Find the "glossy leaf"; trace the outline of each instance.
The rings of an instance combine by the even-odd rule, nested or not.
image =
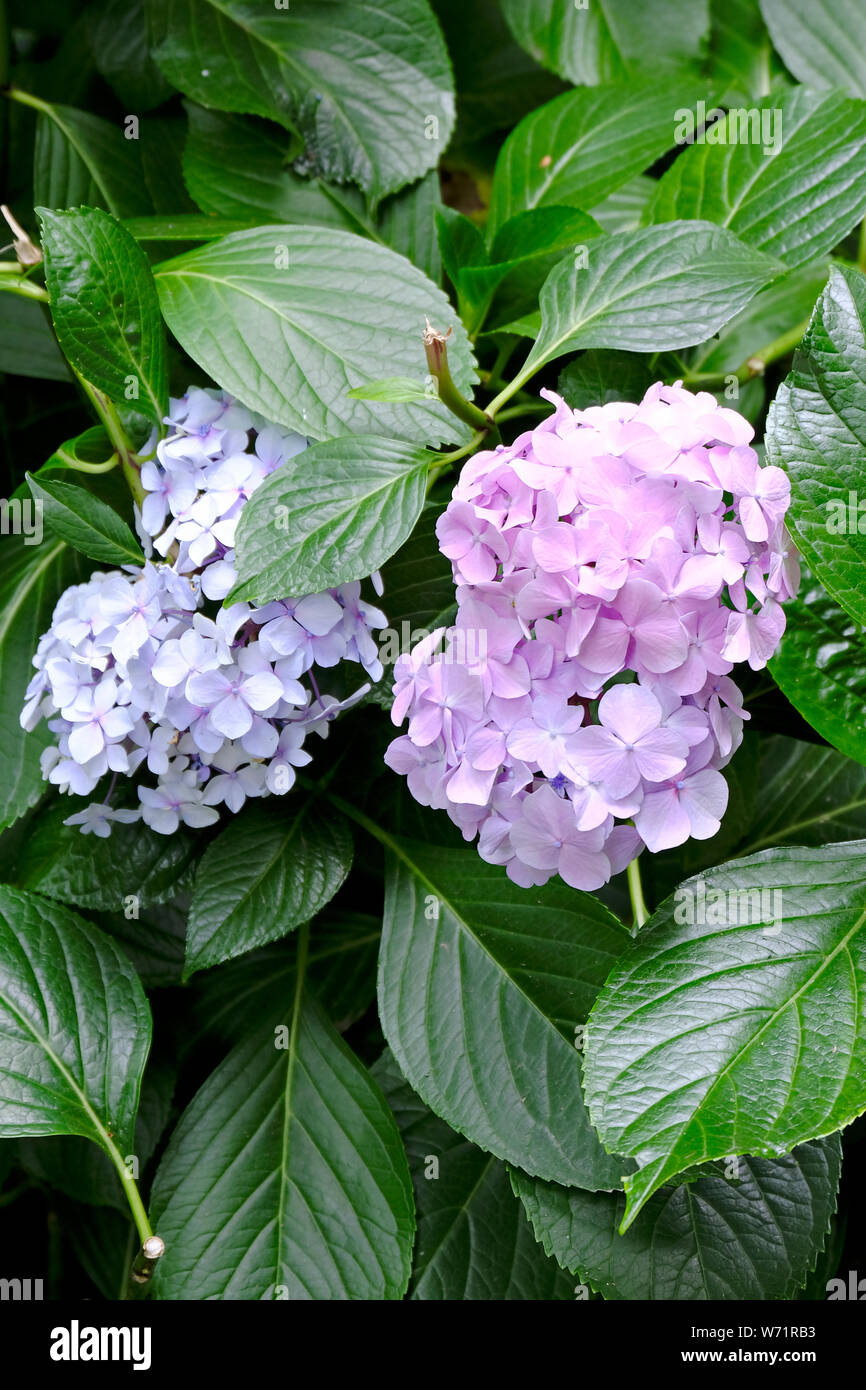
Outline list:
[[[140,547],[128,526],[114,510],[81,487],[53,479],[38,479],[28,473],[27,480],[34,499],[42,504],[44,520],[51,531],[83,554],[108,565],[143,564],[144,558]]]
[[[829,596],[824,588],[806,574],[797,599],[786,605],[786,629],[779,651],[770,664],[771,674],[788,699],[818,733],[842,753],[866,766],[866,637],[862,628]]]
[[[745,246],[729,232],[705,222],[676,222],[669,225],[603,237],[590,247],[585,267],[564,259],[549,275],[541,293],[541,328],[520,377],[524,378],[553,359],[577,348],[602,347],[648,352],[692,345],[712,335],[750,300],[755,293],[778,273],[777,263]]]
[[[586,1093],[590,1113],[605,1145],[635,1157],[640,1171],[625,1178],[628,1226],[658,1187],[693,1165],[737,1153],[776,1158],[805,1141],[834,1133],[866,1110],[866,841],[816,848],[779,848],[738,860],[688,881],[658,911],[629,952],[615,965],[589,1019],[586,1059]]]
[[[502,869],[483,864],[472,849],[453,851],[396,839],[389,854],[379,980],[379,1011],[382,1028],[402,1072],[430,1109],[474,1143],[539,1175],[592,1189],[616,1187],[628,1165],[604,1153],[590,1127],[581,1092],[580,1028],[609,967],[629,938],[613,917],[596,899],[554,882],[529,894],[509,881]]]
[[[843,86],[855,96],[866,97],[866,15],[857,0],[760,0],[761,10],[774,44],[791,73],[800,81],[815,88]]]
[[[63,821],[84,803],[58,796],[34,817],[27,839],[10,872],[23,888],[77,907],[121,914],[133,898],[135,910],[167,902],[182,886],[196,854],[197,840],[185,827],[166,837],[137,822],[113,824],[110,837],[84,836],[77,826],[64,826]]]
[[[754,107],[733,109],[724,120],[704,133],[703,143],[694,143],[675,162],[660,181],[646,220],[657,223],[695,217],[729,228],[746,243],[794,267],[829,253],[866,213],[866,104],[837,93],[814,93],[796,88],[766,95]]]
[[[536,59],[575,85],[625,80],[640,70],[694,66],[700,59],[709,29],[709,7],[705,0],[696,0],[685,8],[676,0],[595,0],[582,8],[557,0],[502,0],[503,12],[518,42]]]
[[[825,1243],[836,1202],[842,1155],[838,1136],[799,1146],[791,1155],[778,1159],[740,1158],[709,1166],[692,1180],[657,1191],[624,1236],[617,1232],[626,1205],[623,1194],[589,1193],[538,1181],[512,1169],[511,1179],[543,1248],[607,1299],[667,1301],[789,1299],[803,1286]]]
[[[141,1076],[150,1043],[150,1011],[133,968],[117,946],[72,912],[43,898],[0,885],[0,1023],[5,1041],[0,1067],[0,1138],[61,1134],[85,1136],[110,1151],[113,1144],[122,1156],[133,1151],[133,1133]]]
[[[197,1093],[179,1122],[157,1172],[151,1201],[153,1221],[168,1245],[154,1280],[155,1295],[161,1299],[292,1300],[361,1300],[400,1299],[408,1282],[415,1223],[410,1178],[397,1127],[377,1085],[341,1040],[302,983],[292,1015],[288,1046],[275,1046],[275,1034],[258,1030],[226,1058]]]
[[[327,815],[297,794],[285,817],[263,807],[251,807],[245,814],[232,820],[207,849],[198,866],[188,923],[185,977],[281,937],[319,912],[337,892],[352,865],[352,838],[345,821],[331,810]]]
[[[288,595],[316,592],[368,575],[395,552],[410,534],[423,506],[429,465],[434,456],[424,450],[381,437],[360,435],[313,446],[270,475],[243,510],[236,537],[236,565],[240,579],[232,595],[263,601]]]
[[[866,389],[866,276],[852,268],[833,266],[791,374],[779,388],[767,424],[767,460],[784,468],[791,480],[792,501],[787,520],[813,571],[836,600],[861,624],[866,623],[866,597],[862,580],[866,551],[866,510],[860,508],[860,494],[866,483],[864,460],[866,429],[863,394]]]
[[[566,1300],[573,1297],[573,1283],[542,1250],[510,1188],[506,1166],[466,1141],[430,1112],[405,1081],[387,1050],[372,1069],[396,1118],[406,1150],[415,1193],[418,1222],[410,1295],[413,1300],[470,1301]]]
[[[470,432],[435,399],[425,403],[385,406],[349,398],[347,390],[387,376],[425,374],[423,341],[424,319],[455,329],[449,341],[449,366],[458,390],[469,395],[475,375],[472,353],[464,331],[443,293],[404,258],[363,238],[328,228],[277,226],[239,233],[159,265],[156,279],[166,320],[183,347],[222,386],[270,419],[319,440],[350,432],[387,434],[424,444],[467,439]]]
[[[374,203],[433,167],[446,146],[453,125],[454,101],[451,73],[444,41],[426,0],[380,0],[374,8],[351,0],[296,0],[288,10],[254,8],[240,0],[151,0],[154,56],[166,78],[186,95],[207,107],[268,117],[301,134],[311,164],[333,182],[356,182]]]
[[[168,406],[168,372],[158,300],[147,259],[131,234],[108,214],[95,208],[56,213],[43,208],[39,212],[52,317],[61,347],[76,370],[111,399],[161,422]]]
[[[506,139],[496,160],[488,224],[490,240],[510,218],[525,210],[548,206],[569,206],[590,210],[658,159],[674,145],[675,111],[707,93],[704,88],[684,89],[682,84],[656,81],[584,88],[563,94],[525,117]]]

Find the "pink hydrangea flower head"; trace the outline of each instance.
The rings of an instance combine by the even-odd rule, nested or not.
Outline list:
[[[577,411],[549,391],[552,414],[509,446],[482,451],[466,462],[437,528],[440,550],[451,561],[459,606],[454,626],[426,639],[398,661],[392,719],[409,725],[385,756],[422,804],[446,810],[467,839],[477,835],[480,855],[527,888],[558,874],[572,886],[592,890],[623,869],[641,849],[660,850],[716,833],[728,801],[722,770],[740,744],[746,712],[731,673],[737,661],[759,670],[773,656],[784,630],[783,602],[798,589],[797,556],[784,525],[791,490],[779,468],[760,466],[750,423],[709,394],[656,383],[638,404],[621,401]]]

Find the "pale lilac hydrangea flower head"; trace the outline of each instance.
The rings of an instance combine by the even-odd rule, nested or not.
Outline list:
[[[233,541],[242,507],[265,478],[308,445],[305,438],[267,423],[219,391],[191,388],[182,399],[172,401],[168,433],[140,472],[145,495],[138,522],[148,558],[143,567],[93,574],[88,582],[66,590],[56,606],[50,630],[40,639],[21,723],[30,730],[44,717],[55,738],[41,760],[45,777],[63,792],[87,797],[108,774],[156,778],[137,787],[138,808],[111,807],[109,796],[70,816],[66,823],[104,839],[114,823],[141,819],[159,834],[214,824],[222,807],[235,814],[248,798],[286,793],[311,757],[303,745],[310,732],[326,737],[331,719],[370,688],[367,683],[342,700],[320,689],[317,677],[344,661],[358,664],[373,682],[383,674],[373,633],[387,624],[382,612],[362,600],[358,581],[321,594],[301,595],[261,606],[223,602],[235,583]]]
[[[760,465],[748,421],[710,395],[658,383],[640,401],[573,410],[551,392],[541,392],[555,409],[535,430],[468,460],[436,529],[441,551],[451,560],[457,589],[458,617],[396,663],[392,718],[409,729],[392,743],[385,758],[422,804],[445,810],[486,861],[503,865],[521,886],[543,884],[555,873],[577,888],[597,889],[645,847],[657,851],[716,834],[728,800],[722,769],[740,744],[746,711],[730,673],[738,661],[759,670],[772,657],[785,629],[783,602],[796,592],[799,570],[784,523],[791,489],[784,471]]]

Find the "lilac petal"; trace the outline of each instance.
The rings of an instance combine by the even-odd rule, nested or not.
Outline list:
[[[658,615],[644,619],[635,633],[635,640],[639,662],[653,673],[662,673],[675,669],[685,660],[688,650],[688,639],[680,621],[672,616]]]
[[[613,731],[624,743],[633,744],[659,726],[662,716],[662,707],[650,690],[635,684],[620,684],[612,687],[602,698],[599,704],[599,718],[602,724]]]
[[[268,708],[283,697],[283,682],[271,671],[262,671],[248,677],[243,681],[241,689],[244,701],[253,709],[260,711]]]
[[[680,796],[690,822],[690,834],[698,839],[709,839],[718,832],[728,802],[728,786],[722,774],[711,769],[705,769],[689,777]]]
[[[217,671],[193,674],[187,683],[186,696],[191,703],[205,708],[209,708],[225,697],[226,693],[229,688],[229,682],[225,674]]]
[[[635,750],[636,763],[642,778],[649,782],[662,782],[680,773],[685,766],[688,748],[684,740],[671,730],[665,729],[656,729],[641,739]]]
[[[689,818],[674,787],[668,787],[645,795],[641,809],[634,818],[635,827],[650,851],[654,853],[683,844],[689,837],[691,829]]]
[[[601,851],[585,851],[573,844],[567,844],[561,849],[558,866],[559,874],[571,887],[585,891],[590,891],[600,887],[611,877],[611,865],[606,855]]]
[[[248,732],[252,725],[253,716],[245,701],[237,694],[229,694],[210,711],[210,720],[214,727],[228,739],[238,739]]]
[[[76,726],[69,734],[69,749],[72,757],[78,764],[84,764],[101,752],[104,746],[105,741],[102,729],[97,721],[90,721]]]

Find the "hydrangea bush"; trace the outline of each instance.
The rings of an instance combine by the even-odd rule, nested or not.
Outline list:
[[[153,1302],[431,1301],[818,1302],[862,1297],[865,1223],[856,1178],[866,1099],[866,97],[866,10],[832,3],[497,0],[80,3],[28,8],[0,13],[2,212],[10,231],[0,257],[0,398],[6,478],[0,508],[0,1213],[3,1289],[36,1278],[46,1301],[125,1301],[124,1326]],[[699,1320],[681,1311],[675,1358]],[[734,1349],[778,1348],[764,1331]],[[62,1325],[53,1359],[75,1357]],[[812,1327],[803,1309],[776,1321]]]

